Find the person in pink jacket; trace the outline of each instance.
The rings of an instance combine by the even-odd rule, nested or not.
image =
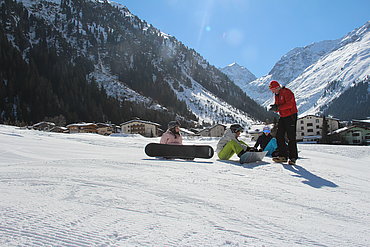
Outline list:
[[[160,142],[161,144],[165,144],[182,145],[182,137],[180,133],[180,125],[178,121],[173,121],[169,122],[167,131],[162,135]]]

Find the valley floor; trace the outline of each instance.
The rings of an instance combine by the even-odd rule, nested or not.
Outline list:
[[[159,142],[158,138],[151,139],[138,136],[102,136],[90,134],[59,134],[25,130],[0,124],[0,246],[352,246],[369,246],[370,224],[370,147],[315,145],[299,145],[300,157],[296,166],[272,163],[269,157],[258,163],[241,165],[236,162],[218,160],[216,154],[211,160],[199,159],[192,161],[154,159],[145,155],[144,146],[150,142]],[[185,139],[185,144],[205,144],[216,147],[218,138],[201,138],[197,139]]]

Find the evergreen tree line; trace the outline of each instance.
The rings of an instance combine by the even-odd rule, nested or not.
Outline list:
[[[370,111],[370,98],[369,79],[365,79],[367,80],[362,81],[351,87],[342,94],[332,102],[324,112],[325,115],[331,115],[342,120],[365,119],[369,117]]]
[[[252,100],[222,73],[211,65],[200,65],[199,61],[206,62],[193,50],[189,49],[172,37],[164,37],[159,31],[132,15],[125,15],[121,9],[112,6],[106,2],[100,3],[82,0],[76,1],[63,0],[52,24],[34,16],[14,0],[5,0],[1,6],[2,42],[2,63],[12,62],[1,68],[3,82],[1,86],[5,91],[1,93],[2,121],[40,121],[43,117],[64,116],[67,122],[82,121],[107,121],[120,122],[136,116],[163,124],[180,116],[188,120],[196,120],[194,114],[189,111],[185,102],[178,100],[176,95],[169,85],[170,82],[176,90],[181,91],[185,87],[191,87],[191,81],[182,71],[185,66],[188,75],[226,102],[260,120],[272,119],[273,114],[267,113],[265,109]],[[120,80],[138,92],[153,99],[169,110],[161,112],[150,110],[144,105],[125,101],[121,102],[107,96],[105,91],[94,82],[86,79],[88,74],[92,71],[101,54],[104,64],[109,64],[113,73],[119,76]],[[22,70],[22,73],[17,73],[18,79],[11,77],[12,71]],[[15,39],[11,43],[7,43],[6,33]],[[38,7],[49,4],[41,1]]]
[[[119,75],[119,79],[127,84],[132,88],[146,96],[151,97],[161,104],[191,120],[195,119],[195,116],[188,111],[185,102],[179,101],[174,93],[168,85],[168,81],[175,81],[175,86],[180,92],[185,87],[190,87],[191,85],[189,78],[185,78],[181,68],[187,68],[190,76],[214,94],[231,105],[249,114],[256,119],[261,120],[272,120],[275,114],[269,112],[251,99],[225,75],[213,66],[209,66],[208,62],[206,67],[198,64],[199,60],[206,62],[194,50],[189,49],[172,37],[165,37],[159,33],[159,31],[150,26],[144,31],[142,30],[146,23],[134,17],[122,15],[119,9],[107,4],[97,6],[96,4],[86,2],[83,6],[75,7],[83,11],[81,22],[90,25],[94,23],[105,28],[107,30],[114,30],[114,32],[108,32],[107,42],[104,46],[104,50],[109,54],[106,59],[112,69],[112,72]],[[82,7],[89,3],[89,8]],[[156,80],[152,80],[155,74]],[[91,15],[92,9],[94,14]]]
[[[94,69],[91,61],[82,56],[75,56],[76,52],[68,44],[56,31],[41,23],[17,2],[8,0],[1,5],[0,40],[0,122],[10,124],[32,124],[45,119],[62,118],[61,122],[69,123],[83,121],[104,122],[108,121],[119,123],[138,117],[145,119],[150,119],[166,126],[169,121],[174,119],[175,114],[170,112],[159,112],[148,109],[144,105],[126,101],[122,102],[108,96],[103,88],[98,86],[96,82],[87,80],[87,75]],[[38,43],[30,45],[28,31],[34,29]],[[17,23],[12,23],[16,16],[22,16]],[[14,37],[12,44],[8,39],[6,34]]]

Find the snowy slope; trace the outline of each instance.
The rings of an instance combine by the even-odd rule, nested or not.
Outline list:
[[[296,92],[297,104],[302,114],[312,114],[321,111],[323,107],[327,106],[332,100],[336,98],[352,85],[370,76],[370,20],[367,24],[355,31],[345,37],[342,42],[351,39],[349,43],[323,57],[316,63],[308,68],[297,78],[287,85]]]
[[[63,33],[67,42],[72,44],[74,48],[78,49],[78,53],[91,58],[95,69],[89,76],[105,88],[107,94],[121,100],[136,102],[143,104],[148,108],[165,111],[169,108],[159,104],[157,99],[146,96],[139,90],[130,88],[122,75],[120,81],[117,73],[112,72],[110,60],[112,56],[104,45],[110,32],[114,32],[115,25],[124,30],[124,36],[118,38],[125,39],[135,42],[142,42],[143,51],[136,49],[130,50],[123,45],[124,49],[116,57],[126,57],[119,63],[120,67],[134,69],[138,54],[145,57],[153,67],[147,66],[148,71],[153,70],[152,79],[154,83],[157,79],[167,83],[172,88],[178,99],[186,102],[188,109],[197,116],[200,124],[204,121],[210,123],[227,123],[238,122],[248,126],[252,120],[252,114],[237,109],[222,99],[223,94],[217,94],[200,82],[193,79],[197,67],[197,72],[207,76],[207,81],[212,81],[213,87],[224,88],[230,81],[220,77],[221,73],[196,52],[187,48],[174,37],[164,33],[135,16],[124,6],[112,1],[107,2],[120,9],[121,14],[126,18],[124,23],[115,23],[107,12],[106,23],[93,22],[83,23],[77,18],[73,17],[72,23],[78,27],[79,37],[83,43],[88,44],[86,33],[91,30],[95,30],[93,33],[100,47],[94,47],[93,51],[97,50],[96,54],[89,53],[91,49],[87,46],[82,48],[77,44],[82,42],[75,37],[67,34],[64,25],[55,25],[55,19],[62,19],[62,22],[67,22],[65,13],[60,13],[60,0],[35,1],[25,0],[16,0],[23,3],[35,16],[43,19],[59,32]],[[152,33],[163,38],[163,42],[156,44],[161,53],[153,55],[143,47],[153,42]],[[188,77],[195,90],[191,92],[191,88],[185,88],[185,92],[176,90],[173,86],[173,82],[181,85]],[[235,99],[244,94],[236,87],[240,94],[235,94]],[[126,25],[133,29],[123,29]],[[29,37],[34,37],[34,33],[30,33]],[[103,36],[103,40],[97,39]],[[95,2],[105,2],[104,1],[91,1]],[[198,67],[204,69],[199,71]],[[177,70],[182,72],[176,74]]]
[[[187,105],[192,111],[199,119],[199,122],[206,122],[215,124],[218,123],[231,123],[236,122],[241,123],[245,126],[251,126],[255,121],[243,112],[232,106],[228,104],[224,101],[208,91],[196,81],[192,80],[192,88],[185,88],[183,92],[177,92],[178,99],[185,101]]]
[[[264,76],[246,84],[241,87],[246,94],[262,105],[266,106],[272,103],[273,99],[273,95],[268,91],[268,85],[271,80],[276,80],[292,89],[295,93],[298,102],[300,115],[315,114],[323,111],[332,100],[340,95],[354,83],[361,81],[370,76],[370,42],[369,21],[361,27],[349,33],[341,39],[330,41],[325,41],[314,43],[305,47],[295,48],[282,57],[275,65],[268,75]]]
[[[247,82],[241,85],[241,87],[247,94],[249,96],[261,104],[263,104],[267,101],[271,99],[271,95],[268,92],[268,85],[271,80],[276,80],[285,85],[289,82],[293,80],[298,76],[309,66],[316,62],[324,55],[328,53],[336,47],[339,42],[337,39],[333,41],[325,41],[314,43],[310,45],[303,47],[299,47],[294,49],[290,51],[285,55],[277,62],[269,73],[269,74],[260,78],[256,78],[255,80]]]
[[[160,160],[147,157],[142,150],[146,143],[159,141],[138,136],[107,137],[91,134],[57,134],[25,130],[9,126],[0,125],[0,246],[7,246],[367,246],[369,238],[370,168],[369,147],[312,145],[299,145],[301,159],[295,167],[271,163],[266,157],[263,162],[241,166],[236,163],[219,161],[215,156],[209,160],[182,161]],[[208,144],[215,147],[217,139],[202,139],[185,139],[185,143]]]

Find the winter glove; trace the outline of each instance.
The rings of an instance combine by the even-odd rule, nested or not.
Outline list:
[[[270,106],[269,112],[270,111],[272,111],[277,112],[278,110],[278,105],[277,104],[273,104],[271,105]]]

